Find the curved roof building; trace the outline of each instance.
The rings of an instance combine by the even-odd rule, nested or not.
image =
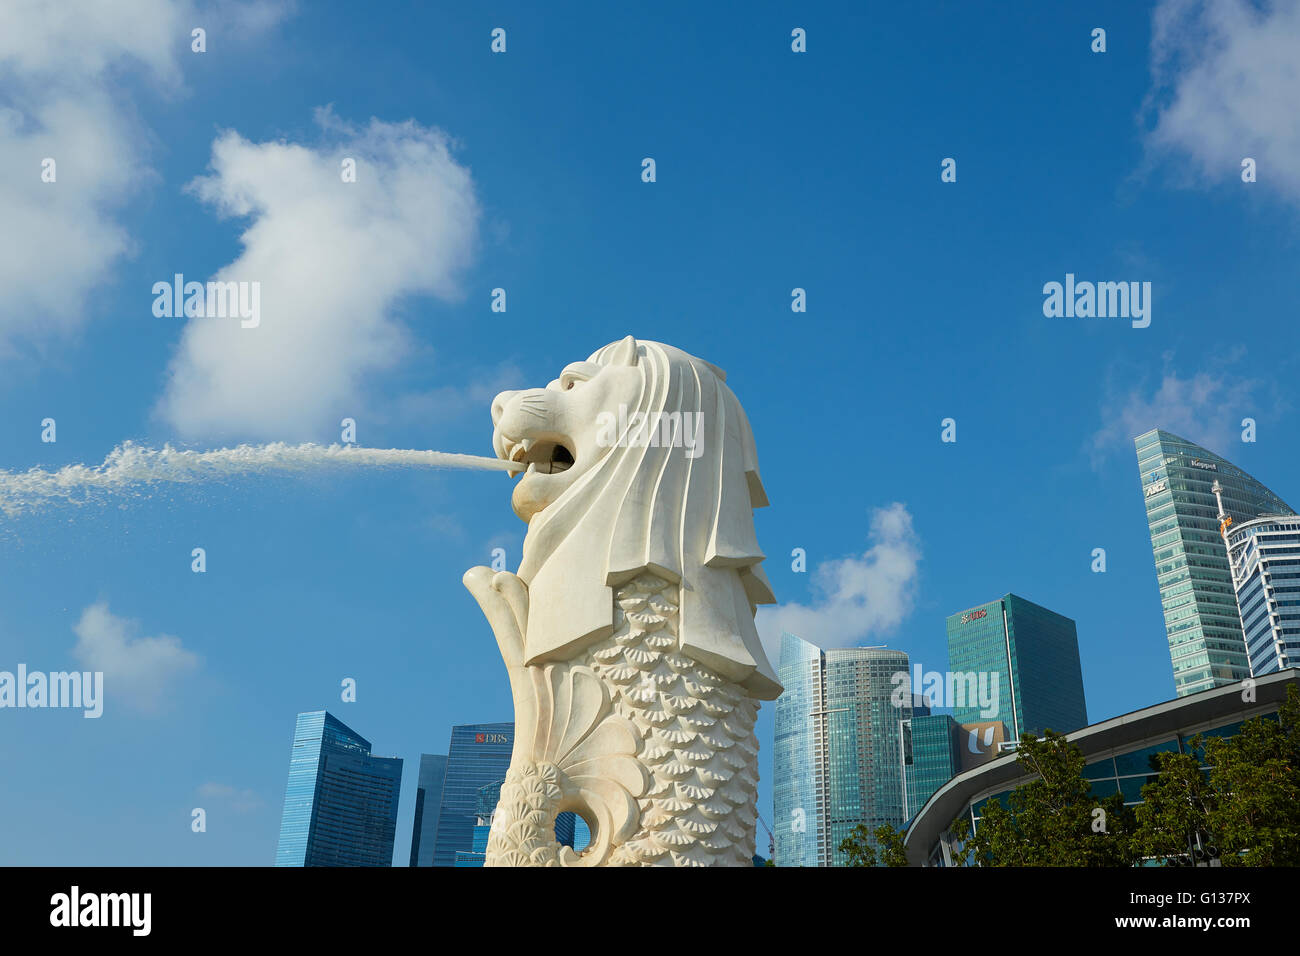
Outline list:
[[[1292,669],[1255,679],[1252,695],[1244,695],[1240,686],[1218,688],[1160,704],[1094,724],[1066,735],[1066,739],[1081,749],[1086,759],[1083,776],[1090,781],[1092,793],[1101,799],[1120,791],[1129,805],[1141,803],[1141,788],[1156,777],[1149,758],[1162,751],[1193,752],[1188,740],[1197,735],[1226,737],[1235,735],[1246,719],[1276,712],[1285,699],[1288,686],[1300,681],[1300,671]],[[1012,790],[1032,780],[1012,752],[958,775],[934,793],[912,821],[904,840],[911,866],[960,866],[949,831],[953,822],[964,815],[978,831],[984,806],[992,799],[1004,803]]]

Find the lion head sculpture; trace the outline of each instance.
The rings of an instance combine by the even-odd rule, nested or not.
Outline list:
[[[752,509],[766,506],[750,423],[720,369],[671,346],[627,337],[568,367],[546,387],[504,392],[493,401],[494,447],[499,456],[527,466],[512,494],[512,508],[528,525],[518,576],[528,588],[529,608],[523,642],[524,665],[567,659],[613,632],[613,591],[646,570],[681,585],[680,629],[684,654],[742,686],[756,699],[774,699],[782,688],[763,650],[753,621],[756,605],[775,602],[755,536]]]

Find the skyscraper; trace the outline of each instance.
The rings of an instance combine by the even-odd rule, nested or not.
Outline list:
[[[437,826],[442,800],[442,791],[447,761],[447,755],[421,754],[409,867],[431,866]]]
[[[1223,534],[1242,627],[1251,676],[1257,677],[1300,664],[1300,517],[1263,517],[1235,524],[1222,505],[1222,485],[1216,481],[1212,488],[1220,504],[1220,529]]]
[[[918,715],[914,714],[911,718],[902,722],[903,734],[903,759],[906,790],[905,820],[910,820],[932,794],[958,773],[961,763],[959,738],[962,727],[948,714]]]
[[[442,784],[441,798],[432,848],[421,843],[421,856],[428,854],[434,867],[456,867],[458,853],[474,853],[475,831],[486,811],[489,819],[492,809],[481,805],[484,793],[498,792],[506,776],[513,747],[514,723],[505,722],[453,726]],[[575,815],[564,812],[556,820],[556,834],[560,843],[573,847],[575,835]],[[480,860],[467,865],[482,865]],[[427,803],[425,813],[431,812]]]
[[[788,633],[782,637],[780,676],[785,690],[776,703],[774,759],[775,863],[779,866],[833,866],[846,862],[838,845],[860,823],[872,830],[885,823],[900,829],[904,822],[905,791],[901,721],[912,717],[912,694],[896,699],[894,674],[909,671],[907,654],[883,648],[820,649]]]
[[[826,811],[825,764],[826,745],[822,715],[824,711],[824,662],[819,648],[790,634],[783,634],[778,669],[779,678],[784,688],[775,705],[773,762],[774,826],[774,862],[779,866],[827,866],[823,855],[822,822]]]
[[[370,743],[326,711],[300,713],[297,718],[276,860],[276,866],[391,866],[403,760],[372,756]]]
[[[1218,455],[1173,434],[1157,429],[1136,437],[1135,442],[1177,696],[1181,696],[1234,682],[1249,676],[1250,668],[1225,546],[1219,530],[1218,507],[1212,487],[1216,479],[1221,485],[1225,513],[1236,525],[1264,515],[1295,515],[1294,510],[1260,482]]]
[[[1088,725],[1075,621],[1009,593],[998,600],[954,614],[947,619],[949,666],[953,673],[971,675],[962,700],[952,701],[955,721],[965,724],[994,720],[1006,723],[1016,741],[1025,732],[1041,735],[1047,728],[1064,734]],[[970,691],[982,688],[993,691],[993,675],[997,675],[995,713],[989,713]]]
[[[455,866],[456,852],[472,850],[474,828],[477,823],[479,792],[483,787],[505,780],[513,747],[514,724],[509,722],[452,726],[435,842],[432,853],[432,866]]]
[[[459,867],[483,867],[485,863],[487,846],[490,836],[491,825],[496,807],[499,802],[502,781],[484,787],[479,791],[477,817],[473,832],[473,838],[471,850],[457,850],[454,866]]]
[[[1000,745],[1007,739],[1006,726],[1000,721],[984,721],[976,723],[959,723],[949,715],[923,713],[914,708],[912,719],[903,721],[903,751],[904,773],[907,789],[906,819],[910,821],[937,790],[959,773],[969,770],[1000,755]]]

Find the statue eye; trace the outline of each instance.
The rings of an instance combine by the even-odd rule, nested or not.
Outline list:
[[[585,377],[573,372],[566,371],[561,374],[560,381],[560,386],[562,390],[567,391],[572,389],[575,385],[586,381]]]

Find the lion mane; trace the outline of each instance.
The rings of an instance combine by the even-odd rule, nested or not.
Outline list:
[[[518,577],[527,585],[530,605],[524,640],[525,665],[566,660],[614,631],[614,590],[647,571],[681,586],[680,629],[683,653],[745,688],[755,699],[776,699],[782,687],[763,649],[753,620],[757,605],[775,602],[755,536],[753,509],[767,506],[751,427],[722,370],[673,346],[628,338],[595,351],[589,363],[635,365],[642,375],[639,396],[609,452],[528,525]],[[700,432],[691,458],[677,442],[646,442],[633,434],[636,421],[660,421],[664,415],[672,423],[696,421]]]

